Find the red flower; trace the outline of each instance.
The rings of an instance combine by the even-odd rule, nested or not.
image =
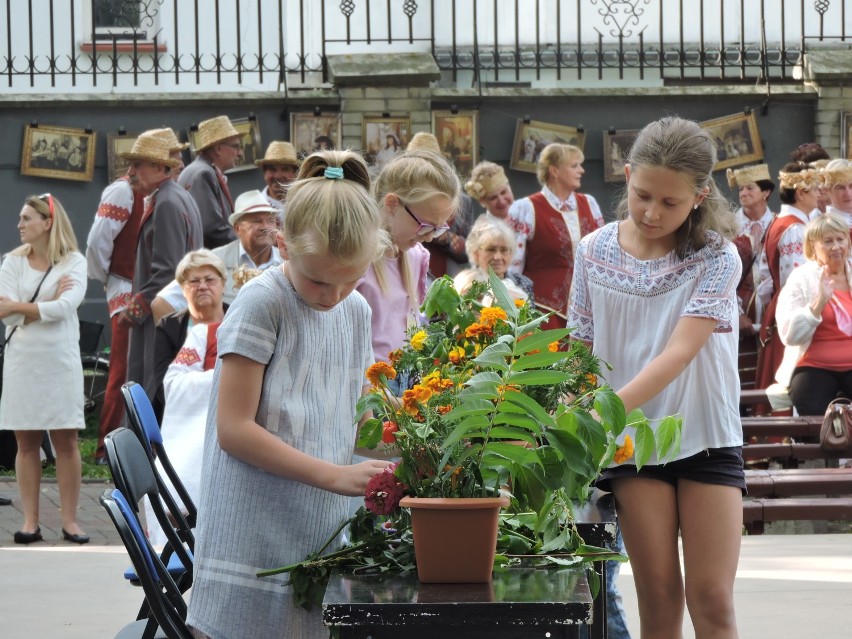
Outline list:
[[[393,512],[398,506],[399,502],[404,495],[404,485],[400,483],[394,474],[395,464],[371,477],[367,485],[365,495],[365,507],[376,515],[387,515]]]
[[[395,443],[396,439],[394,435],[399,429],[398,424],[392,421],[384,421],[383,424],[382,441],[387,444],[391,444]]]

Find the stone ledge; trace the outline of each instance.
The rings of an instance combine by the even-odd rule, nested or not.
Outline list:
[[[428,53],[328,55],[329,80],[337,87],[366,86],[375,87],[393,86],[398,88],[408,86],[427,86],[431,82],[440,79],[440,71],[433,57]]]

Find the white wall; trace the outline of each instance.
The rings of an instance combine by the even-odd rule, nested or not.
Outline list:
[[[346,23],[337,0],[304,0],[304,36],[300,27],[300,0],[283,0],[283,28],[279,28],[278,0],[220,0],[219,45],[225,67],[236,68],[238,11],[241,51],[247,66],[256,66],[262,40],[264,58],[268,67],[278,69],[279,41],[283,47],[287,66],[296,66],[303,45],[309,67],[321,66],[323,5],[325,9],[326,54],[431,51],[431,12],[435,14],[435,48],[471,47],[476,37],[480,48],[514,48],[516,40],[523,49],[538,42],[555,44],[559,34],[564,49],[575,50],[578,36],[586,50],[596,46],[600,34],[606,43],[616,43],[618,31],[627,35],[626,42],[636,44],[642,31],[646,46],[677,48],[681,41],[695,44],[703,37],[704,43],[737,47],[741,37],[751,44],[761,42],[760,5],[765,5],[766,41],[781,42],[783,24],[787,24],[787,46],[798,44],[802,16],[800,0],[745,0],[743,17],[740,0],[704,0],[702,21],[699,0],[517,0],[518,12],[516,20],[516,0],[496,0],[482,0],[456,0],[455,24],[452,15],[452,0],[420,0],[410,30],[413,42],[397,39],[409,37],[409,21],[402,11],[403,0],[392,1],[391,31],[395,41],[388,45],[387,1],[373,0],[370,4],[371,42],[345,43]],[[80,50],[90,28],[87,0],[76,0],[73,17],[68,0],[33,0],[32,39],[26,0],[11,2],[11,43],[5,27],[6,7],[0,5],[0,72],[7,71],[4,58],[11,47],[15,70],[26,70],[31,47],[39,69],[49,71],[51,54],[50,15],[52,6],[54,51],[59,69],[68,69],[70,56],[77,55],[79,70],[75,88],[69,74],[58,75],[53,86],[49,75],[36,76],[33,87],[28,75],[14,76],[10,87],[7,73],[0,73],[0,91],[13,93],[76,92],[191,92],[221,90],[282,90],[276,71],[245,73],[240,84],[235,73],[224,73],[221,85],[214,72],[202,72],[200,84],[195,81],[193,56],[201,55],[202,65],[212,69],[217,49],[214,4],[204,0],[198,21],[199,45],[195,46],[195,2],[179,1],[176,17],[174,0],[149,0],[162,3],[158,8],[160,42],[166,46],[157,88],[152,74],[141,74],[134,86],[131,55],[119,56],[119,78],[113,87],[112,60],[106,53],[98,56],[97,86],[91,76],[91,55]],[[367,0],[356,0],[349,31],[354,39],[367,38]],[[827,36],[841,34],[842,1],[830,3],[824,22]],[[807,35],[819,36],[819,16],[810,0],[804,4]],[[177,84],[173,71],[176,46],[185,70]],[[152,69],[152,55],[142,54],[140,64],[145,69]],[[847,31],[852,35],[852,6],[845,17]],[[290,87],[302,83],[297,74],[287,76]],[[306,84],[317,84],[320,75],[310,73]],[[686,7],[681,34],[680,4]],[[258,10],[262,17],[258,34]],[[724,8],[724,30],[720,25]]]

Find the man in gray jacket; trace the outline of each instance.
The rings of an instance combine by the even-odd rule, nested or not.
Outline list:
[[[172,180],[170,173],[180,162],[170,156],[168,144],[150,131],[139,135],[130,152],[120,154],[131,162],[127,173],[134,187],[151,192],[146,199],[139,235],[132,293],[128,306],[121,314],[121,321],[131,328],[127,378],[142,384],[151,399],[156,389],[154,363],[154,342],[155,326],[150,305],[159,290],[173,278],[177,264],[186,253],[202,247],[202,221],[194,200],[184,189]]]
[[[202,122],[198,125],[197,140],[197,157],[181,172],[178,183],[188,191],[196,203],[203,223],[203,243],[205,248],[213,249],[237,239],[228,220],[235,207],[230,193],[224,172],[235,167],[242,154],[241,134],[235,129],[227,116],[219,116]]]

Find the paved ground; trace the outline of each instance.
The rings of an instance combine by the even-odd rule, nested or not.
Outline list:
[[[12,544],[12,535],[22,521],[16,483],[8,478],[0,478],[0,495],[14,498],[13,506],[0,506],[0,635],[5,639],[30,639],[34,638],[87,639],[113,636],[135,617],[142,599],[141,590],[127,584],[120,574],[130,564],[116,533],[96,499],[110,485],[102,482],[84,483],[78,521],[93,540],[91,544],[81,547],[61,540],[56,484],[45,482],[42,487],[41,526],[46,541],[23,547]],[[765,535],[744,538],[736,588],[737,610],[741,637],[803,638],[836,639],[849,637],[852,614],[852,534],[799,534],[795,535]],[[625,597],[629,628],[634,639],[639,639],[637,608],[629,564],[624,567],[618,583]],[[687,618],[684,625],[684,639],[695,639]]]

